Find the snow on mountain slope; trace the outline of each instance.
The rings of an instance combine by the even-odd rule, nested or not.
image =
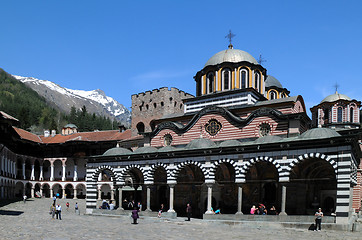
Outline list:
[[[69,113],[71,107],[74,106],[79,109],[84,105],[89,112],[109,117],[114,118],[129,127],[130,121],[130,117],[131,115],[128,109],[118,102],[112,98],[107,96],[103,91],[99,89],[90,91],[80,90],[74,90],[62,87],[50,81],[46,80],[42,80],[31,77],[25,77],[13,75],[16,79],[22,82],[37,92],[42,96],[49,102],[62,110]]]

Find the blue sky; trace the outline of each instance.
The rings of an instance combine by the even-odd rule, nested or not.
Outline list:
[[[334,85],[338,82],[339,92],[358,100],[362,100],[362,77],[360,71],[362,67],[362,1],[205,1],[109,1],[72,1],[68,0],[56,1],[14,1],[0,2],[0,67],[12,74],[49,80],[68,88],[86,90],[100,89],[127,107],[131,107],[131,95],[162,87],[175,87],[195,95],[195,83],[193,77],[197,71],[201,70],[208,59],[216,53],[227,48],[228,42],[225,38],[230,28],[236,36],[233,40],[234,47],[248,52],[257,59],[260,53],[267,61],[262,65],[287,88],[291,91],[291,95],[302,95],[308,108],[319,103],[323,98],[335,92]]]

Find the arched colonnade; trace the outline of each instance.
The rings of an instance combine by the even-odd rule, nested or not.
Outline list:
[[[222,212],[240,214],[247,213],[252,205],[261,203],[279,208],[281,213],[306,214],[314,208],[313,204],[320,206],[328,205],[330,212],[336,212],[337,184],[337,163],[331,157],[317,153],[310,153],[294,158],[275,159],[263,156],[248,159],[236,160],[225,158],[214,161],[187,161],[171,164],[159,161],[151,165],[142,165],[132,164],[123,166],[117,165],[122,163],[116,162],[111,165],[99,165],[87,169],[87,209],[97,208],[97,200],[101,200],[102,186],[108,185],[107,190],[111,200],[115,200],[122,209],[122,202],[126,199],[140,201],[147,211],[158,210],[160,203],[164,204],[170,213],[176,211],[179,215],[183,214],[186,203],[191,203],[194,209],[201,209],[196,215],[200,217],[204,213],[212,213],[212,208],[221,208]],[[294,193],[306,188],[310,188],[315,185],[310,194],[298,202],[294,197]],[[292,206],[297,202],[302,210],[298,211]],[[325,203],[327,196],[332,202]],[[318,177],[321,173],[325,173],[322,177]],[[102,176],[108,176],[104,180]],[[129,189],[133,189],[130,194]]]

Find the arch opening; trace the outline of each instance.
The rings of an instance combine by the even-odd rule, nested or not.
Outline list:
[[[316,158],[306,159],[292,168],[290,175],[290,182],[287,187],[287,201],[286,210],[288,214],[295,214],[299,215],[304,214],[313,214],[317,208],[321,207],[325,215],[329,215],[335,211],[337,187],[336,175],[333,167],[327,161]],[[330,201],[332,198],[334,201]]]
[[[257,206],[263,203],[268,210],[273,206],[280,210],[280,203],[281,191],[279,185],[279,176],[278,172],[276,168],[273,164],[269,162],[262,161],[256,163],[249,168],[246,175],[246,184],[243,185],[243,213],[249,213],[251,208],[253,205]]]
[[[197,166],[193,164],[189,164],[184,166],[179,172],[177,176],[177,183],[175,187],[175,197],[174,208],[178,215],[182,216],[186,216],[186,212],[185,207],[187,203],[191,204],[193,217],[201,218],[203,213],[203,208],[201,198],[205,188],[203,188],[205,180],[204,174],[201,169]],[[205,194],[207,194],[207,188]]]

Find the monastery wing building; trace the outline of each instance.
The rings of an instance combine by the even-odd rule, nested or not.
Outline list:
[[[1,197],[15,197],[23,191],[34,197],[34,191],[51,198],[54,193],[61,193],[61,197],[86,197],[87,213],[91,214],[99,207],[103,199],[113,200],[120,209],[128,207],[121,203],[133,201],[142,203],[146,211],[157,211],[162,203],[171,215],[185,216],[185,204],[191,203],[194,217],[209,218],[215,209],[221,209],[222,213],[232,215],[237,219],[247,214],[253,205],[263,204],[269,209],[274,205],[281,216],[313,215],[318,207],[322,208],[328,221],[344,224],[348,223],[353,213],[361,210],[361,157],[360,102],[337,92],[327,97],[311,109],[312,120],[308,116],[302,96],[290,96],[290,91],[274,77],[247,52],[236,49],[230,44],[228,48],[213,55],[195,76],[196,97],[175,88],[163,88],[132,95],[132,128],[124,131],[106,131],[87,133],[77,133],[75,125],[67,125],[62,134],[52,134],[45,136],[37,136],[12,126],[17,121],[3,112],[1,123],[1,131],[10,137],[3,139],[1,164]]]

